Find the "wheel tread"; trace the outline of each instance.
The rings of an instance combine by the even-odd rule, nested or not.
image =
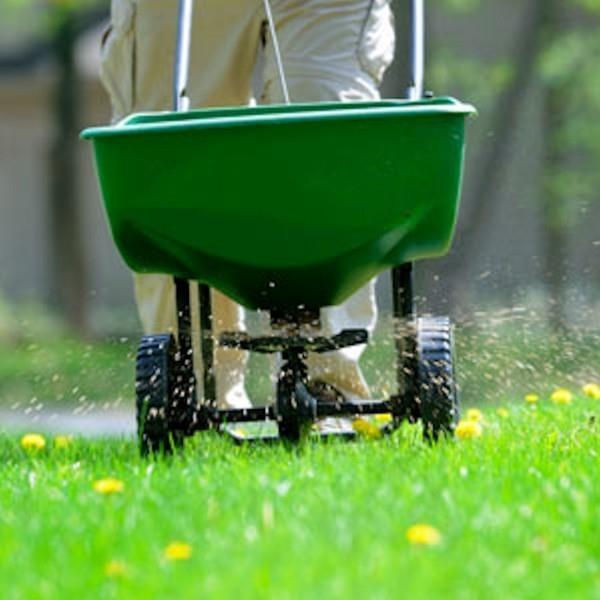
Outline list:
[[[143,337],[139,345],[136,360],[136,405],[138,432],[140,447],[143,454],[159,451],[168,451],[181,444],[188,430],[194,407],[193,403],[195,399],[193,373],[187,373],[190,383],[187,394],[180,389],[181,380],[186,374],[181,369],[189,369],[189,365],[180,365],[176,359],[176,345],[174,337],[170,333]]]
[[[452,434],[459,417],[458,399],[454,377],[453,358],[453,334],[450,320],[446,317],[423,317],[418,319],[417,326],[417,384],[416,393],[425,435],[428,439],[435,440],[442,434]]]

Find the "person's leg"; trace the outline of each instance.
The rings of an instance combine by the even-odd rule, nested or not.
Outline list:
[[[292,102],[325,101],[337,100],[344,101],[370,100],[379,98],[378,87],[385,71],[393,59],[395,39],[393,17],[388,0],[271,0],[285,73]],[[348,397],[367,398],[369,392],[358,362],[365,347],[355,347],[324,355],[309,355],[310,378],[332,384]],[[334,334],[345,328],[363,328],[373,332],[377,316],[373,281],[341,305],[323,309],[321,315],[324,334]],[[264,92],[261,101],[265,103],[282,102],[283,98],[271,44],[267,44],[266,55]]]
[[[177,0],[112,0],[111,28],[103,41],[101,76],[112,102],[114,122],[133,112],[148,110],[170,110],[172,105],[172,84],[177,22]],[[257,53],[263,16],[260,0],[206,0],[195,5],[188,93],[192,106],[237,105],[248,104],[251,98],[251,78]],[[177,330],[173,278],[165,275],[136,275],[134,276],[136,297],[141,320],[146,333],[158,333]],[[215,362],[218,399],[221,405],[241,407],[249,404],[244,388],[245,352],[217,348]],[[212,291],[214,330],[217,335],[224,330],[240,330],[244,325],[242,308],[218,292]],[[197,375],[201,381],[198,340],[197,286],[192,285],[192,307]]]

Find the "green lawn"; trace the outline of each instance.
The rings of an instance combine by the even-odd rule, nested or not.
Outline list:
[[[140,459],[132,440],[75,440],[67,449],[52,449],[52,439],[41,452],[28,453],[20,447],[18,435],[0,436],[0,598],[7,598],[422,598],[575,599],[600,597],[600,531],[599,430],[600,400],[577,397],[571,405],[556,406],[543,398],[535,408],[520,401],[507,405],[510,415],[503,419],[491,408],[486,409],[482,438],[450,441],[431,447],[421,443],[416,428],[406,427],[385,440],[350,443],[310,443],[294,452],[281,446],[238,446],[209,434],[196,436],[180,456],[156,462]],[[413,546],[405,539],[408,526],[424,522],[440,530],[441,544],[434,546]],[[164,558],[164,548],[173,541],[188,543],[192,551],[190,559],[174,562]],[[109,476],[124,482],[124,490],[109,497],[93,490],[94,481]]]
[[[36,340],[26,339],[11,343],[0,340],[0,406],[22,411],[41,405],[46,409],[56,405],[87,405],[91,403],[102,405],[107,402],[111,405],[132,404],[134,381],[135,343],[128,338],[101,341],[90,343],[62,336],[49,336]]]

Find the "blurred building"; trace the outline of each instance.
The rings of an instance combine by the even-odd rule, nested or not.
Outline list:
[[[0,195],[2,199],[0,211],[0,295],[15,301],[49,301],[52,288],[48,260],[50,243],[48,225],[49,156],[54,120],[52,97],[55,80],[55,68],[47,47],[32,41],[0,56]],[[127,306],[131,304],[130,278],[109,237],[102,212],[89,145],[82,141],[78,144],[77,175],[79,201],[83,204],[83,237],[86,243],[86,260],[89,288],[86,292],[92,308],[107,306]],[[101,20],[82,34],[76,45],[77,66],[81,79],[81,125],[106,123],[110,117],[109,103],[98,79],[99,41],[107,22]]]

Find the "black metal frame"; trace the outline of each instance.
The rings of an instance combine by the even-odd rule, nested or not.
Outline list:
[[[240,350],[263,353],[281,352],[282,362],[278,377],[276,401],[272,406],[244,409],[221,409],[217,407],[214,367],[215,340],[213,326],[211,291],[207,285],[199,284],[198,291],[202,377],[201,401],[198,405],[198,412],[191,425],[189,433],[210,428],[218,429],[224,424],[270,420],[277,421],[281,438],[296,441],[317,420],[322,418],[392,413],[395,426],[403,419],[415,420],[416,416],[410,413],[414,403],[414,387],[415,329],[416,313],[413,289],[413,264],[409,263],[392,269],[393,311],[395,324],[398,392],[391,398],[379,401],[349,402],[320,402],[310,393],[306,361],[308,352],[324,353],[368,342],[368,334],[364,329],[345,330],[331,337],[319,336],[310,337],[293,334],[287,335],[252,337],[243,332],[226,332],[219,337],[219,345]],[[175,278],[178,333],[178,355],[183,358],[183,366],[193,372],[192,324],[189,281]],[[273,314],[271,319],[281,325],[285,322],[294,330],[299,323],[314,322],[319,317],[305,311],[297,314],[290,312]]]
[[[176,434],[178,441],[197,430],[216,429],[227,423],[273,420],[277,422],[281,439],[296,441],[317,419],[334,416],[349,416],[390,413],[394,416],[390,431],[405,419],[414,421],[420,418],[434,439],[440,432],[452,431],[456,405],[456,397],[452,367],[452,337],[449,322],[437,319],[418,319],[413,288],[413,263],[408,263],[392,269],[393,308],[396,351],[397,393],[386,400],[354,403],[317,398],[309,380],[306,360],[309,352],[323,353],[368,342],[368,333],[363,330],[345,330],[331,337],[297,335],[301,325],[319,326],[320,309],[271,310],[271,323],[286,335],[253,337],[241,332],[230,332],[220,335],[219,346],[260,353],[281,353],[282,361],[278,378],[275,405],[260,408],[240,409],[219,409],[217,405],[215,373],[215,339],[212,314],[211,291],[207,285],[199,284],[198,292],[202,373],[202,401],[197,403],[198,383],[194,375],[194,357],[190,284],[186,279],[175,278],[178,334],[176,348],[171,334],[161,335],[159,344],[150,336],[142,339],[138,361],[138,425],[141,430],[142,448],[149,449],[165,445],[166,436]],[[181,112],[189,108],[187,91],[192,23],[193,0],[179,0],[178,27],[173,84],[173,110]],[[423,98],[424,52],[424,0],[409,0],[410,16],[410,80],[406,95],[410,99]],[[147,420],[148,408],[156,413],[152,423]],[[282,84],[285,89],[284,76],[280,65]],[[265,1],[265,6],[270,17],[269,4]],[[155,353],[165,353],[156,359]]]
[[[414,381],[417,373],[416,316],[413,288],[413,264],[406,264],[392,269],[393,300],[396,338],[398,391],[396,395],[386,401],[357,404],[349,403],[320,403],[308,390],[308,375],[305,361],[308,352],[325,352],[369,341],[367,331],[344,331],[331,338],[304,338],[295,335],[266,337],[253,339],[242,333],[228,333],[220,337],[219,345],[248,351],[265,352],[281,352],[283,360],[278,380],[276,405],[268,408],[242,410],[221,410],[217,408],[214,368],[214,334],[212,324],[211,292],[207,285],[199,284],[201,358],[203,369],[202,402],[193,421],[195,428],[202,429],[229,422],[277,419],[282,437],[297,438],[304,426],[323,416],[366,414],[392,412],[396,425],[402,418],[414,418],[416,394]],[[178,24],[173,83],[173,107],[175,111],[186,111],[189,105],[187,94],[193,6],[192,0],[179,0]],[[407,98],[416,99],[423,97],[424,49],[424,0],[410,0],[410,37],[409,52],[410,82],[407,92]],[[175,278],[179,355],[184,358],[179,365],[187,371],[193,383],[192,391],[195,395],[197,383],[193,377],[193,350],[189,285],[187,281]],[[273,324],[284,325],[284,330],[293,331],[301,324],[319,322],[319,311],[272,311],[271,317]],[[279,63],[282,85],[286,89],[283,71]],[[265,7],[270,18],[269,5],[266,1]]]
[[[394,398],[395,409],[393,413],[396,420],[407,419],[413,423],[419,417],[415,413],[415,379],[417,364],[416,330],[417,312],[414,290],[414,263],[406,263],[392,269],[393,312],[396,355],[397,394]]]
[[[203,390],[204,400],[208,407],[212,408],[216,408],[216,385],[214,369],[214,343],[211,293],[209,287],[205,284],[199,284],[198,289],[198,297],[200,313],[200,330],[201,350],[203,374]]]

